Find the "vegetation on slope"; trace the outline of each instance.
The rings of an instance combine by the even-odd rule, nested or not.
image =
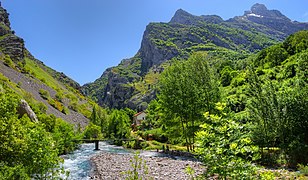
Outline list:
[[[180,143],[187,146],[189,150],[196,150],[200,157],[208,167],[208,176],[215,174],[222,178],[250,177],[254,170],[251,162],[269,165],[280,165],[292,167],[296,167],[298,163],[303,164],[308,163],[307,154],[307,130],[308,126],[307,121],[308,117],[307,110],[308,99],[307,78],[308,47],[307,40],[308,31],[301,31],[287,38],[284,42],[262,50],[257,54],[240,61],[229,62],[222,58],[219,66],[209,66],[214,76],[208,75],[197,80],[193,80],[198,74],[200,66],[195,67],[191,60],[176,62],[164,71],[161,77],[158,99],[150,103],[148,111],[148,117],[152,128],[162,129],[169,142]],[[220,83],[220,91],[212,91],[207,89],[214,87],[210,82],[213,77],[221,80],[214,83]],[[211,58],[194,55],[200,61],[211,62]],[[208,97],[221,97],[218,101],[205,97],[211,93],[214,93]],[[197,86],[199,80],[205,81],[201,87]],[[194,138],[198,140],[194,144]],[[214,68],[218,67],[222,70]]]

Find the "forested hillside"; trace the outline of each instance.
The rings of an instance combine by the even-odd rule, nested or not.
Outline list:
[[[151,129],[147,133],[153,133],[157,141],[162,141],[162,137],[170,143],[186,145],[188,151],[196,151],[204,163],[208,168],[206,174],[210,176],[217,174],[222,178],[250,178],[256,169],[251,163],[274,166],[298,167],[298,164],[307,165],[308,125],[308,91],[307,87],[308,79],[308,31],[300,31],[290,36],[283,42],[269,47],[240,61],[220,66],[220,70],[210,65],[213,59],[205,52],[194,53],[188,60],[176,61],[162,73],[158,85],[158,98],[150,103],[147,110],[148,120],[143,127]]]
[[[115,144],[137,149],[155,149],[166,148],[166,152],[179,153],[178,151],[169,151],[169,147],[187,151],[198,158],[206,168],[201,178],[236,179],[275,179],[276,176],[285,178],[281,173],[264,170],[263,166],[297,169],[299,173],[293,173],[290,179],[301,177],[307,173],[308,153],[308,32],[308,24],[292,21],[276,10],[268,10],[264,5],[256,4],[242,16],[224,20],[218,16],[195,16],[179,9],[169,23],[151,23],[146,27],[140,49],[133,58],[122,60],[118,66],[109,68],[93,83],[81,86],[63,73],[59,73],[33,57],[25,47],[24,40],[16,35],[10,27],[9,15],[4,8],[0,7],[0,179],[57,179],[64,175],[60,155],[73,151],[77,146],[76,139],[113,139]],[[140,126],[134,124],[133,117],[139,110],[144,110],[147,116]],[[188,168],[187,172],[192,174],[193,170]]]
[[[146,109],[149,102],[156,97],[156,92],[155,88],[161,72],[171,63],[172,59],[187,59],[193,52],[202,51],[207,51],[210,56],[219,59],[225,59],[225,63],[228,61],[235,62],[247,57],[251,54],[283,40],[289,35],[303,29],[308,29],[308,23],[293,22],[277,10],[268,10],[263,4],[255,4],[250,11],[245,11],[244,15],[235,17],[228,20],[224,20],[220,17],[215,15],[199,16],[195,16],[181,9],[176,12],[169,23],[151,23],[147,26],[143,36],[140,49],[133,58],[122,60],[118,66],[107,69],[95,82],[87,84],[82,87],[83,92],[101,105],[114,108],[122,108],[127,107],[138,110]],[[219,62],[211,62],[219,67]]]

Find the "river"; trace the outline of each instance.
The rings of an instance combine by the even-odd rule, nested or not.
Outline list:
[[[68,178],[70,180],[84,180],[89,179],[90,174],[91,170],[91,165],[90,158],[95,155],[102,152],[106,152],[120,154],[132,154],[136,151],[130,149],[126,149],[122,147],[108,144],[107,142],[99,142],[99,149],[101,150],[96,151],[94,150],[95,146],[94,143],[85,143],[80,145],[80,148],[69,154],[61,156],[64,160],[63,166],[65,170],[70,172],[70,174]],[[140,155],[144,157],[169,157],[173,159],[180,160],[187,159],[187,158],[176,156],[169,156],[165,154],[152,151],[142,151],[141,150]],[[65,177],[64,175],[61,177]]]
[[[106,142],[100,142],[99,145],[99,149],[101,150],[95,151],[94,148],[95,148],[94,143],[87,143],[81,144],[79,149],[75,150],[73,153],[62,156],[64,160],[63,166],[65,170],[70,172],[69,180],[84,180],[88,179],[89,176],[91,171],[91,167],[90,158],[95,155],[102,152],[110,152],[120,154],[127,154],[132,153],[132,150],[125,149],[122,147],[111,145]]]

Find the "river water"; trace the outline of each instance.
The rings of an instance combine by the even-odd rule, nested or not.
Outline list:
[[[65,170],[70,172],[69,178],[67,179],[72,180],[83,180],[90,179],[87,177],[89,177],[91,170],[90,158],[95,155],[102,152],[108,152],[120,154],[125,154],[132,153],[132,151],[127,149],[125,149],[122,147],[111,145],[106,142],[100,142],[99,145],[99,149],[101,150],[96,151],[94,150],[95,146],[94,143],[89,143],[81,144],[79,149],[76,150],[72,153],[61,157],[65,159],[64,160],[63,166]],[[63,177],[65,177],[64,174]]]
[[[61,156],[64,160],[63,166],[65,170],[70,172],[70,174],[68,178],[70,180],[85,180],[89,179],[91,168],[90,158],[95,155],[99,153],[105,152],[121,154],[132,154],[136,151],[130,149],[126,149],[122,147],[108,144],[107,142],[99,142],[99,149],[101,150],[95,151],[95,147],[94,143],[87,143],[81,144],[79,149],[76,150],[72,153],[67,155]],[[140,154],[141,156],[154,157],[170,157],[174,159],[187,159],[185,158],[176,156],[172,156],[172,157],[165,154],[159,153],[152,151],[141,151]],[[64,174],[62,177],[65,178]]]

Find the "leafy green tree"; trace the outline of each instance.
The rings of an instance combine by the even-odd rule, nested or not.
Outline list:
[[[209,177],[217,174],[219,179],[250,179],[254,173],[255,169],[251,162],[256,160],[259,158],[258,151],[258,147],[253,145],[253,142],[251,138],[250,125],[237,122],[231,114],[227,115],[225,112],[220,112],[221,115],[215,115],[207,112],[204,115],[206,119],[205,123],[201,125],[201,130],[197,134],[197,144],[198,146],[197,151],[203,163],[207,166],[206,176]],[[223,111],[224,105],[218,102],[217,107],[218,111]]]
[[[102,138],[101,130],[100,126],[95,125],[94,123],[90,122],[88,126],[85,129],[83,133],[85,135],[83,135],[85,139],[97,139]]]
[[[165,123],[168,127],[181,125],[182,132],[182,136],[187,146],[188,151],[193,149],[192,145],[194,142],[195,133],[199,126],[200,120],[202,117],[202,112],[207,111],[212,112],[215,102],[217,102],[220,96],[217,82],[207,62],[207,54],[199,52],[194,54],[186,61],[181,62],[177,61],[162,73],[160,81],[159,95],[158,96],[160,105],[162,109],[163,113],[170,114],[166,116],[171,118],[168,119],[174,121],[170,123]]]
[[[296,33],[289,36],[283,43],[283,47],[287,50],[290,55],[295,55],[293,54],[298,53],[308,48],[308,40],[307,42],[308,36],[308,30],[303,30],[305,31],[300,31]]]
[[[308,103],[308,93],[307,84],[296,78],[292,85],[295,85],[291,88],[280,85],[275,81],[262,80],[254,74],[252,74],[249,80],[250,89],[249,94],[250,99],[249,104],[250,119],[255,123],[256,127],[254,130],[254,141],[263,148],[260,149],[271,147],[277,147],[281,148],[282,152],[288,160],[290,165],[294,166],[298,163],[307,163],[308,161],[307,157],[302,154],[307,154],[308,150],[307,146],[308,142],[307,134],[308,130],[308,124],[306,120],[308,119],[307,107]]]
[[[58,156],[58,150],[56,146],[54,146],[55,142],[50,134],[45,131],[45,129],[38,124],[34,123],[26,116],[24,116],[19,120],[16,114],[16,109],[20,99],[8,90],[6,93],[0,92],[0,97],[0,163],[11,172],[20,170],[20,173],[14,175],[6,174],[1,171],[2,176],[13,177],[25,177],[26,180],[29,177],[37,179],[47,179],[52,177],[56,177],[61,169],[59,165],[60,165],[61,160]]]
[[[98,118],[96,107],[95,104],[92,109],[91,118],[90,116],[90,121],[94,124],[98,124],[99,119]]]
[[[108,121],[108,137],[112,139],[124,139],[129,137],[130,135],[131,130],[130,126],[131,124],[129,116],[127,115],[125,111],[121,110],[113,110],[110,115]]]
[[[74,141],[74,139],[79,139],[78,137],[79,135],[74,129],[72,125],[68,123],[63,120],[58,118],[57,120],[56,118],[56,122],[53,134],[52,133],[54,141],[55,140],[57,148],[58,148],[59,154],[66,154],[74,150],[77,146],[77,142]]]
[[[231,82],[233,77],[232,76],[231,71],[232,73],[232,68],[230,66],[226,66],[221,72],[220,75],[221,73],[221,82],[222,86],[229,86]]]

